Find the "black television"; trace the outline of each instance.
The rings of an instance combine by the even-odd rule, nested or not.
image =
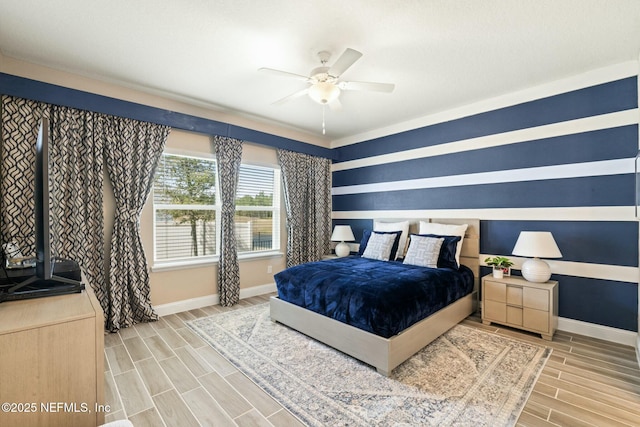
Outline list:
[[[34,226],[36,255],[35,266],[35,271],[31,274],[10,288],[3,299],[13,299],[62,294],[82,291],[85,287],[81,282],[80,270],[76,262],[68,260],[58,260],[53,256],[51,243],[50,190],[49,162],[50,126],[48,118],[43,117],[40,122],[36,144],[34,191],[34,202],[35,222]],[[62,274],[56,274],[60,269]]]
[[[36,262],[36,278],[44,280],[49,280],[53,278],[53,263],[50,236],[50,208],[49,204],[50,196],[49,173],[49,119],[43,118],[40,123],[36,144],[35,163],[35,184],[34,188],[35,234]]]

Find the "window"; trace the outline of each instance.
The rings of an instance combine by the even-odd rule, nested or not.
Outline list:
[[[279,169],[242,164],[240,168],[236,200],[235,228],[238,253],[255,252],[279,249],[279,231],[280,217],[279,213],[280,201],[279,197],[280,179]]]
[[[167,154],[163,154],[157,169],[153,190],[155,247],[154,257],[155,261],[183,260],[217,255],[218,239],[219,205],[217,195],[216,162],[212,159]]]
[[[216,163],[215,159],[164,153],[161,158],[157,171],[153,189],[154,229],[154,261],[161,263],[192,261],[200,259],[209,259],[219,254],[220,219],[220,205]],[[279,249],[280,199],[280,170],[275,168],[241,164],[236,199],[235,229],[239,255]]]

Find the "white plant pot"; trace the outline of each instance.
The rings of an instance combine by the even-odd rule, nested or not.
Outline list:
[[[504,276],[504,272],[502,268],[493,268],[493,277],[498,279],[502,279]]]

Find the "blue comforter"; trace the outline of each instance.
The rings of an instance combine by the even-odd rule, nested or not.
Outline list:
[[[464,265],[457,270],[446,268],[430,268],[407,265],[394,261],[380,261],[354,256],[340,258],[308,263],[289,268],[274,275],[280,299],[386,338],[393,336],[451,303],[473,291],[473,272]]]

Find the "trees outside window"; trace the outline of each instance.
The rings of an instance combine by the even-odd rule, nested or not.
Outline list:
[[[154,259],[158,262],[168,262],[213,257],[219,254],[220,208],[218,196],[216,159],[164,153],[156,172],[153,194],[154,212]],[[280,172],[275,168],[241,164],[236,202],[235,228],[239,254],[279,249],[279,240]]]

